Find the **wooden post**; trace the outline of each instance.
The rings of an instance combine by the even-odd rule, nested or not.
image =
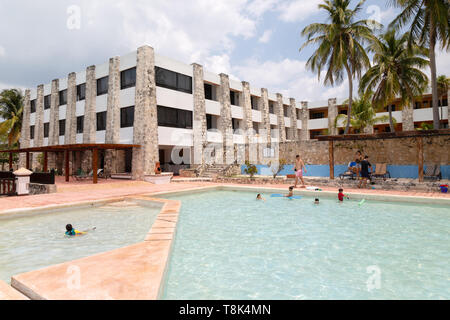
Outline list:
[[[29,152],[26,152],[26,169],[30,170],[28,169],[30,169],[30,156]]]
[[[329,141],[329,159],[330,175],[330,179],[333,180],[334,178],[334,145],[333,141]]]
[[[70,152],[69,150],[65,150],[65,181],[68,182],[69,182],[69,152]]]
[[[48,153],[46,150],[43,154],[43,171],[46,172],[48,171]]]
[[[93,179],[93,183],[96,184],[97,184],[98,178],[97,174],[98,164],[98,149],[94,148],[93,150],[92,161]]]
[[[422,137],[418,137],[417,139],[418,155],[418,172],[419,182],[423,182],[424,180],[424,167],[423,148],[423,139]]]
[[[9,170],[11,171],[13,168],[13,159],[12,152],[9,152]]]

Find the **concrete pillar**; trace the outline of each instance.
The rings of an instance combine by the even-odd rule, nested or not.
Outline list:
[[[40,147],[43,145],[44,133],[43,116],[44,118],[44,85],[39,85],[37,88],[36,110],[35,127],[34,147]],[[34,165],[33,168],[34,170]]]
[[[278,120],[279,138],[279,143],[283,143],[286,142],[286,134],[284,116],[284,110],[283,99],[282,94],[278,93],[276,94],[277,100],[275,104],[275,107]]]
[[[51,99],[50,112],[49,133],[49,145],[59,145],[59,81],[60,80],[56,79],[52,81],[51,88]]]
[[[447,102],[448,118],[448,128],[450,128],[450,87],[449,90],[447,92]]]
[[[402,111],[402,131],[411,131],[415,130],[414,128],[413,111],[414,109],[412,104],[408,105],[403,106]]]
[[[329,99],[328,100],[328,134],[331,135],[337,135],[338,131],[338,130],[335,126],[335,120],[338,114],[338,108],[336,104],[336,98],[331,98]]]
[[[193,103],[194,101],[193,110],[193,153],[193,164],[198,165],[205,163],[204,155],[204,151],[207,141],[207,127],[206,118],[205,95],[204,88],[203,67],[197,63],[193,63]]]
[[[254,163],[258,161],[257,155],[257,151],[255,147],[253,129],[252,112],[251,99],[250,86],[248,82],[242,81],[243,93],[243,102],[242,106],[243,110],[243,125],[245,148],[245,160]]]
[[[23,111],[21,134],[19,142],[20,144],[20,148],[28,148],[30,145],[30,111],[31,107],[30,100],[30,90],[26,89],[24,94]],[[19,156],[19,167],[26,167],[26,156],[23,152]]]
[[[133,139],[135,144],[141,145],[141,148],[134,148],[132,158],[132,178],[138,180],[143,180],[146,174],[154,174],[154,167],[159,158],[158,150],[158,128],[157,117],[156,88],[154,67],[154,49],[149,46],[141,46],[137,51],[136,85],[135,92],[134,129]]]
[[[218,122],[218,128],[222,135],[223,139],[223,163],[227,164],[231,164],[234,160],[233,138],[232,125],[231,107],[230,96],[230,90],[229,79],[228,75],[221,73],[220,76],[221,84],[219,90],[219,100],[221,107],[221,115]],[[218,159],[220,163],[220,156]]]
[[[109,65],[108,93],[107,102],[107,121],[105,137],[105,142],[109,144],[118,144],[120,141],[120,57],[117,56],[109,59]],[[118,173],[117,159],[119,154],[116,150],[105,150],[105,157],[104,170],[106,175],[109,175],[113,173]]]
[[[309,140],[310,140],[310,137],[308,127],[309,116],[308,103],[307,101],[302,101],[301,104],[302,108],[300,109],[302,110],[301,115],[302,126],[300,140],[304,141]]]
[[[297,141],[298,140],[298,136],[297,117],[297,113],[296,102],[294,98],[289,98],[290,104],[290,114],[289,112],[290,117],[290,121],[291,125],[289,129],[289,136],[287,137],[289,140],[293,140]]]
[[[267,144],[271,144],[271,129],[270,125],[269,106],[268,95],[268,91],[266,88],[262,88],[261,91],[261,96],[259,109],[261,113],[262,121],[263,128],[261,129],[265,130],[266,134],[265,136],[261,136],[259,137],[263,139],[262,143],[267,142]]]
[[[87,67],[86,72],[86,88],[85,107],[83,129],[83,143],[95,143],[96,139],[96,99],[97,93],[96,76],[95,65]],[[75,131],[74,133],[76,138],[76,116],[75,119]]]
[[[73,72],[68,75],[67,90],[67,102],[66,111],[65,132],[65,144],[76,144],[76,73]]]

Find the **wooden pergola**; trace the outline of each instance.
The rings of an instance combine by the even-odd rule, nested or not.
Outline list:
[[[423,171],[424,164],[423,145],[423,137],[442,136],[450,135],[450,129],[440,129],[438,130],[430,130],[410,131],[388,132],[369,134],[358,134],[336,135],[317,136],[318,141],[329,141],[329,157],[330,179],[334,179],[334,141],[368,140],[385,139],[414,138],[417,138],[417,153],[418,173],[419,181],[423,182],[424,178]]]
[[[26,153],[26,168],[30,170],[30,153],[39,152],[37,153],[43,152],[43,171],[48,172],[48,152],[64,152],[64,157],[65,179],[68,183],[70,177],[69,173],[70,169],[69,162],[69,153],[75,151],[92,151],[92,160],[93,182],[95,185],[98,180],[97,170],[98,172],[98,150],[123,150],[136,148],[140,148],[140,145],[130,144],[69,144],[65,145],[59,145],[36,147],[17,149],[0,150],[1,153],[9,153],[9,168],[12,169],[12,165],[13,153]]]

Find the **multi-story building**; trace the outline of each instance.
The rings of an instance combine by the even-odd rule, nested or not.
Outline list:
[[[24,148],[58,145],[103,143],[110,144],[136,144],[142,147],[138,150],[121,150],[104,152],[100,155],[99,166],[110,172],[133,172],[134,179],[153,171],[155,162],[159,161],[165,171],[176,171],[191,164],[205,163],[203,155],[209,145],[217,145],[211,152],[215,161],[229,163],[236,160],[236,146],[246,146],[251,141],[267,143],[312,139],[326,130],[331,134],[339,134],[339,129],[334,128],[334,120],[337,114],[346,112],[341,100],[330,99],[325,103],[309,103],[271,92],[264,88],[257,88],[245,81],[241,82],[230,79],[227,74],[210,73],[197,63],[189,65],[155,54],[153,48],[144,45],[136,51],[120,57],[113,57],[106,63],[87,67],[84,71],[70,73],[67,77],[25,91],[24,116],[20,146]],[[432,121],[431,107],[425,108],[425,98],[417,109],[407,108],[397,109],[393,112],[399,126],[409,130],[414,128],[415,122]],[[71,154],[71,172],[79,168],[88,170],[91,156],[88,151],[78,151]],[[62,160],[56,155],[49,159],[49,168],[62,168]],[[253,156],[258,160],[263,156],[246,149],[240,162]],[[448,124],[448,109],[441,107],[443,118]],[[33,157],[33,168],[37,166],[37,157]],[[383,124],[374,130],[384,130]],[[448,105],[446,96],[443,105]]]

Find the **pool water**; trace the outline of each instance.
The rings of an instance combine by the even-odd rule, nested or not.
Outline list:
[[[0,219],[0,279],[9,283],[11,276],[21,273],[80,258],[122,247],[143,241],[152,224],[160,210],[160,206],[151,205],[143,206],[130,201],[125,201],[107,204],[99,207],[72,209],[61,209],[56,212],[42,213],[36,213],[21,217]],[[81,231],[96,226],[96,230],[82,236],[72,237],[65,236],[65,226],[70,222],[74,228]]]
[[[182,205],[176,237],[163,294],[163,299],[450,299],[450,208],[441,206],[367,201],[359,207],[357,200],[338,203],[337,199],[320,198],[320,205],[313,205],[314,198],[304,197],[298,201],[281,198],[270,198],[270,194],[264,194],[266,202],[254,200],[257,193],[225,191],[210,192],[173,196],[168,198],[182,200]]]

